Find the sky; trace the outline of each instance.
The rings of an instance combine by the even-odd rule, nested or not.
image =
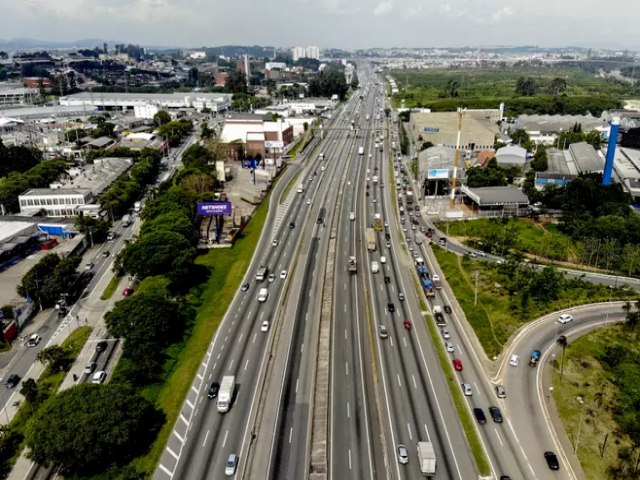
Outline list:
[[[284,47],[313,45],[322,48],[423,47],[488,46],[497,45],[537,45],[545,47],[580,46],[599,48],[640,48],[640,34],[635,23],[640,16],[640,2],[619,1],[617,10],[601,0],[438,0],[416,0],[401,2],[394,0],[58,0],[0,0],[0,37],[64,41],[97,38],[151,46],[170,46],[191,47],[229,45],[266,45]]]

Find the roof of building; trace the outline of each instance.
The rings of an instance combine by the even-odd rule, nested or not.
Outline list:
[[[38,188],[29,190],[20,195],[20,197],[35,196],[52,196],[75,195],[79,195],[84,196],[92,191],[88,189],[78,188]]]
[[[109,137],[104,136],[94,139],[86,144],[89,146],[93,146],[94,147],[101,148],[115,142],[115,140]]]
[[[587,131],[595,129],[599,127],[604,128],[609,126],[606,120],[588,115],[520,115],[516,120],[517,127],[528,131],[539,131],[544,133],[551,132],[556,132],[570,130],[576,123],[581,125],[583,131]]]
[[[592,145],[585,142],[571,144],[569,147],[569,151],[578,169],[581,173],[596,172],[601,172],[604,168],[604,161],[598,154]]]
[[[507,186],[487,187],[471,188],[464,186],[462,191],[480,206],[520,205],[529,203],[529,200],[522,190]]]
[[[497,150],[495,156],[497,160],[498,164],[506,164],[522,166],[525,164],[526,160],[527,150],[517,145],[508,145]]]
[[[546,150],[547,156],[548,167],[545,173],[558,174],[570,174],[572,173],[567,163],[566,159],[564,155],[561,151],[556,148],[550,148]]]
[[[482,166],[486,166],[486,165],[490,160],[496,156],[496,151],[493,149],[488,149],[482,151],[478,153],[476,160],[476,164]]]
[[[180,101],[186,98],[200,98],[211,99],[226,98],[230,99],[232,94],[193,91],[191,92],[155,93],[125,93],[103,92],[82,92],[62,97],[61,99],[87,100],[94,101],[105,100],[114,101],[118,100],[125,101],[156,101],[160,100],[171,101]]]
[[[0,223],[0,242],[5,242],[10,239],[18,235],[25,230],[35,227],[32,222],[16,221],[8,221],[2,220]]]
[[[264,141],[265,137],[264,132],[248,132],[246,136],[246,140],[249,141]]]
[[[65,106],[55,105],[57,106],[29,107],[23,108],[3,109],[2,114],[7,117],[10,117],[14,119],[31,119],[54,118],[58,119],[63,118],[74,118],[85,117],[93,114],[96,109],[97,108],[91,107]]]
[[[429,170],[438,169],[452,169],[455,161],[455,149],[450,147],[440,146],[433,146],[422,151],[418,154],[419,174],[419,178],[425,178]]]

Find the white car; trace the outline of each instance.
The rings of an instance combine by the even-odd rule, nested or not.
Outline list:
[[[264,320],[261,325],[261,332],[268,332],[270,324],[268,320]]]
[[[447,352],[450,353],[454,353],[454,345],[452,342],[446,341],[445,342],[445,347]]]
[[[391,248],[391,242],[387,241],[386,244],[386,248]]]
[[[561,314],[558,319],[558,323],[565,324],[570,322],[573,321],[573,316],[569,314]]]
[[[462,383],[461,385],[463,392],[465,396],[472,396],[472,388],[470,384],[466,383]]]
[[[106,372],[104,371],[98,371],[93,375],[92,379],[92,383],[95,384],[102,384],[106,378]]]
[[[275,247],[278,245],[278,239],[273,239],[272,242],[272,246]]]
[[[268,283],[272,283],[274,282],[276,277],[275,276],[274,274],[269,274],[268,279]]]
[[[356,217],[355,214],[355,212],[350,212],[349,219],[352,221],[354,221]]]
[[[381,264],[385,264],[386,262],[386,256],[381,256],[380,258],[380,262]]]
[[[514,367],[517,367],[519,364],[519,356],[515,354],[513,354],[510,359],[509,362],[510,365]]]
[[[307,199],[306,202],[307,205],[311,205],[311,199]]]
[[[286,270],[282,270],[280,273],[280,278],[284,280],[284,278],[285,280],[287,276],[287,272]]]
[[[442,332],[443,338],[446,339],[450,339],[451,337],[450,333],[447,329],[443,329]]]

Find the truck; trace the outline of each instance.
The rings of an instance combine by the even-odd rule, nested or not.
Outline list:
[[[367,247],[368,251],[372,252],[376,250],[376,236],[375,232],[373,228],[367,228],[366,233]]]
[[[374,216],[373,222],[374,228],[377,231],[382,231],[383,225],[382,221],[381,216],[379,213],[375,213]]]
[[[257,282],[261,282],[264,281],[267,276],[269,270],[267,265],[262,265],[258,267],[255,278]]]
[[[411,204],[413,203],[413,193],[411,190],[407,190],[406,193],[405,197],[406,199],[406,203],[410,205]]]
[[[359,155],[364,155],[364,148],[365,147],[361,146],[358,151]]]
[[[223,413],[228,412],[230,408],[233,399],[233,395],[235,387],[235,376],[231,375],[223,376],[220,386],[217,402],[217,408],[218,412]]]
[[[134,203],[134,211],[135,213],[139,213],[141,211],[142,207],[142,203],[139,201],[138,201]]]
[[[441,283],[439,275],[435,274],[432,277],[433,283],[436,289],[442,289],[442,283]]]
[[[131,217],[129,214],[125,214],[122,218],[121,222],[123,227],[125,227],[125,228],[131,225]]]
[[[357,266],[356,257],[354,256],[350,256],[347,263],[347,266],[349,274],[354,275],[357,273]]]
[[[424,291],[427,298],[435,298],[435,292],[432,281],[427,277],[421,277],[421,283]]]
[[[417,442],[417,454],[421,470],[422,476],[431,476],[435,475],[436,471],[436,458],[435,451],[431,442]]]
[[[266,288],[261,288],[258,295],[258,298],[257,298],[260,303],[264,303],[268,298],[268,289]]]

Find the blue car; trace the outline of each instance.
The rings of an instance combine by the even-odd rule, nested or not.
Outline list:
[[[533,367],[537,366],[541,356],[541,354],[540,350],[534,350],[531,355],[529,362],[529,365]]]

